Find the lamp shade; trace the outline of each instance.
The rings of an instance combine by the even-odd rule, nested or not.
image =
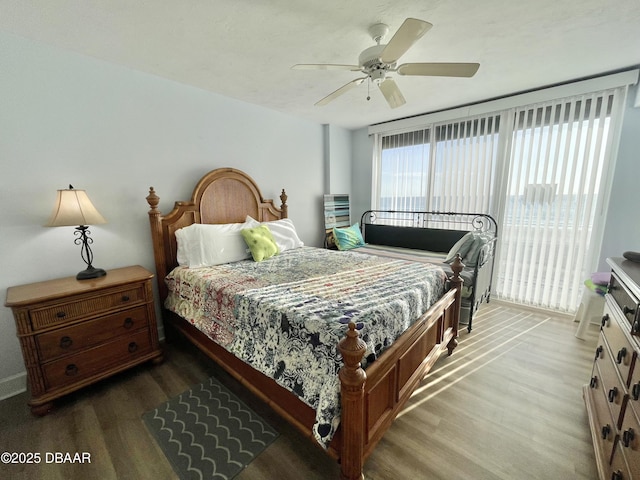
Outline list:
[[[103,224],[107,223],[103,216],[97,210],[92,203],[84,190],[76,190],[70,185],[69,189],[58,190],[56,203],[50,219],[45,225],[50,227],[59,226],[67,226],[90,225]]]

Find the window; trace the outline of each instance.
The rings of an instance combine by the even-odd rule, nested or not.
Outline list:
[[[569,312],[575,311],[584,279],[597,262],[595,249],[603,228],[602,207],[608,194],[606,165],[613,164],[616,134],[614,128],[618,128],[627,85],[617,88],[503,109],[498,111],[453,121],[429,123],[418,129],[400,133],[376,133],[376,153],[374,160],[374,186],[372,203],[375,209],[446,211],[488,213],[497,218],[501,232],[493,284],[496,297],[525,304]]]
[[[428,210],[427,197],[430,169],[429,165],[430,153],[430,134],[429,129],[382,137],[380,172],[380,194],[375,208],[381,210],[392,210],[413,211]]]
[[[376,209],[383,210],[452,211],[488,213],[491,204],[496,162],[499,116],[491,116],[450,123],[437,124],[428,129],[380,137],[380,148],[379,193],[374,204]]]
[[[616,92],[610,91],[515,109],[504,211],[502,218],[502,239],[497,272],[496,289],[501,298],[557,310],[572,311],[579,301],[582,282],[588,274],[589,253],[596,224],[597,207],[603,194],[602,175],[611,134],[611,116]]]

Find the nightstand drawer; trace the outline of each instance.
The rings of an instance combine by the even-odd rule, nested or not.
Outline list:
[[[77,382],[82,379],[87,378],[105,371],[110,365],[123,364],[149,352],[151,348],[149,333],[146,329],[133,334],[120,337],[116,340],[99,346],[43,365],[43,371],[48,390],[54,388]]]
[[[58,302],[54,305],[41,308],[37,308],[30,311],[30,315],[32,326],[34,331],[55,325],[59,323],[72,321],[72,320],[107,311],[120,306],[126,306],[135,304],[144,301],[145,297],[145,292],[143,283],[138,285],[130,286],[126,289],[115,289],[101,292],[100,295],[96,295],[66,302]]]
[[[74,353],[92,346],[97,345],[147,326],[148,322],[146,306],[141,306],[133,309],[127,310],[111,315],[42,334],[36,336],[36,340],[42,361],[46,362],[62,356]]]

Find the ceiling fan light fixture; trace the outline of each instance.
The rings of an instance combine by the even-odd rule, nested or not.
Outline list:
[[[386,70],[382,69],[375,69],[371,71],[369,75],[372,81],[377,85],[379,85],[385,80],[386,76]]]

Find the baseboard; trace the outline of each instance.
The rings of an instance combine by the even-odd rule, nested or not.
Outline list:
[[[502,299],[495,298],[492,296],[489,304],[498,304],[507,307],[511,307],[516,308],[521,310],[525,310],[533,312],[540,314],[544,314],[565,319],[569,320],[573,320],[575,316],[574,314],[566,313],[553,310],[541,307],[526,305],[521,304]]]
[[[26,377],[26,371],[21,373],[17,374],[0,380],[0,401],[10,397],[17,395],[26,391],[27,378]]]

